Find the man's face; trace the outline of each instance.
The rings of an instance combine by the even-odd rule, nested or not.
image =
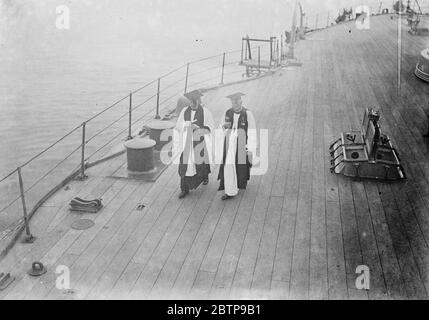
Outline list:
[[[234,111],[238,111],[237,112],[241,110],[242,106],[242,101],[241,97],[239,97],[231,99],[232,105],[232,109],[233,107]]]
[[[196,98],[192,100],[192,105],[190,106],[194,109],[196,109],[201,103],[201,98],[199,97],[197,98]]]

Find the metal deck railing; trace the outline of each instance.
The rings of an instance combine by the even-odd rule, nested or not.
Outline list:
[[[178,98],[190,90],[213,87],[242,80],[245,75],[245,71],[241,64],[243,63],[243,49],[234,51],[226,52],[186,63],[168,72],[132,91],[115,102],[101,110],[48,146],[24,163],[18,165],[16,169],[0,178],[0,241],[6,236],[17,229],[25,227],[28,240],[32,237],[28,221],[39,208],[55,193],[74,179],[83,179],[85,175],[85,170],[115,156],[114,147],[131,138],[153,118],[159,119],[162,113],[167,113],[175,109]],[[267,59],[270,53],[262,51],[263,56],[259,58]]]

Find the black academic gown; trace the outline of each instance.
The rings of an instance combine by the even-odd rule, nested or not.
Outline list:
[[[238,189],[247,189],[247,184],[250,179],[250,171],[252,166],[249,160],[249,156],[246,147],[248,140],[248,128],[249,126],[247,116],[247,110],[243,107],[240,113],[238,121],[238,125],[237,129],[243,129],[242,133],[245,132],[245,137],[242,139],[238,138],[235,161],[236,159],[236,165],[237,185]],[[220,185],[219,189],[224,191],[224,166],[226,159],[228,143],[227,142],[227,137],[225,137],[223,153],[223,159],[219,169],[218,180],[220,180]],[[226,111],[225,116],[225,122],[233,123],[234,117],[234,110],[231,108]],[[246,157],[245,161],[239,161],[240,158],[240,154]]]
[[[181,191],[187,191],[195,189],[204,181],[208,179],[208,176],[211,172],[210,167],[210,163],[206,147],[205,137],[202,133],[204,132],[208,133],[212,129],[205,125],[204,116],[204,108],[200,105],[196,110],[194,118],[191,121],[191,107],[188,107],[184,112],[184,121],[190,121],[198,125],[200,129],[202,129],[200,139],[192,142],[191,136],[186,137],[186,141],[185,148],[180,157],[180,163],[178,172],[181,178]],[[197,145],[201,156],[205,160],[200,163],[195,164],[197,174],[191,177],[186,175],[188,167],[187,160],[190,155],[191,144],[195,152]]]

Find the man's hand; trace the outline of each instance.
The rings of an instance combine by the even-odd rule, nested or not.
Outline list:
[[[231,123],[228,122],[223,124],[223,129],[228,130],[226,129],[231,129]]]
[[[192,124],[192,128],[194,131],[200,128],[197,124],[193,123]]]

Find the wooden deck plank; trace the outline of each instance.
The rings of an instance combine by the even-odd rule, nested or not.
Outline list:
[[[70,229],[64,233],[60,240],[51,248],[43,256],[40,260],[48,267],[52,266],[61,256],[72,244],[79,236],[83,232],[76,230]],[[27,275],[25,275],[22,280],[17,284],[16,288],[7,295],[5,299],[18,299],[23,297],[31,290],[35,283],[34,279],[32,279]],[[109,203],[125,184],[124,182],[118,182],[118,187],[113,189],[112,191],[107,190],[108,194],[105,194],[105,203]]]
[[[101,273],[107,272],[107,274],[115,278],[114,282],[118,282],[130,263],[133,256],[157,219],[170,198],[178,191],[175,186],[176,180],[169,178],[176,168],[170,167],[150,189],[148,193],[142,195],[140,202],[146,205],[142,213],[134,209],[130,219],[122,226],[108,244],[106,248],[109,259],[104,259],[101,255],[99,260],[94,262],[90,269],[86,272],[91,273],[97,278],[103,275],[97,271],[97,266],[99,266]],[[88,289],[92,289],[92,285],[91,288],[86,288],[84,294],[86,294]],[[131,278],[124,276],[127,280]],[[112,268],[116,272],[111,272]],[[91,284],[96,286],[96,283]],[[126,294],[124,289],[124,296]]]
[[[360,245],[361,259],[361,264],[369,267],[371,274],[371,289],[368,293],[371,299],[384,299],[388,298],[385,281],[379,256],[378,246],[374,232],[367,199],[365,193],[364,187],[362,183],[355,181],[351,183],[351,189],[348,190],[353,198],[355,216],[357,232],[358,232],[357,239]],[[355,118],[356,112],[348,112],[348,114],[343,113],[342,111],[343,123],[351,128],[353,123],[358,124],[360,119]],[[362,81],[356,81],[364,78],[350,78],[350,74],[360,74],[356,67],[350,69],[351,73],[345,74],[345,78],[351,86],[362,86]],[[351,104],[349,110],[354,110],[354,104]],[[358,261],[355,261],[354,269],[358,266]],[[356,99],[352,99],[351,101],[356,101]],[[350,96],[354,95],[350,92]]]
[[[165,186],[161,184],[154,186],[154,192],[150,195],[155,197],[154,202],[149,205],[145,214],[138,227],[140,232],[129,237],[129,233],[125,232],[116,234],[111,240],[101,251],[98,255],[95,260],[88,262],[92,263],[88,266],[86,259],[82,260],[83,269],[80,277],[76,279],[74,288],[76,289],[76,296],[79,298],[84,298],[92,288],[97,283],[98,279],[116,256],[118,252],[123,250],[124,244],[126,242],[132,241],[136,248],[137,249],[153,226],[169,200],[177,190],[175,187]]]
[[[355,281],[357,276],[356,269],[358,266],[363,264],[363,259],[356,209],[357,205],[355,202],[352,191],[353,182],[348,177],[342,178],[338,178],[340,207],[344,247],[348,293],[350,299],[355,300],[368,299],[368,295],[366,291],[356,289]],[[335,121],[337,134],[344,130],[349,130],[352,128],[359,129],[359,122],[355,122],[353,103],[355,100],[354,92],[348,88],[353,88],[354,84],[350,83],[350,77],[354,74],[354,70],[345,70],[339,68],[338,63],[334,64],[331,59],[330,63],[335,73],[335,86],[339,88],[339,93],[334,102],[336,112],[343,121],[339,123]],[[350,53],[346,50],[348,46],[343,46],[335,50],[330,46],[329,51],[332,55],[332,59],[342,64],[346,59],[350,59]],[[348,108],[345,113],[343,108],[342,103]],[[330,37],[336,37],[333,33]]]
[[[231,251],[231,244],[233,244],[237,235],[232,231],[235,225],[240,224],[240,213],[243,213],[239,208],[245,205],[241,199],[240,205],[237,208],[237,212],[228,233],[225,244],[221,244],[222,251],[221,249],[214,249],[218,246],[215,244],[217,231],[222,229],[216,229],[210,245],[206,252],[205,257],[201,265],[200,270],[213,272],[216,273],[217,283],[211,283],[213,287],[211,291],[212,296],[215,295],[228,295],[228,290],[234,277],[238,258],[231,260],[230,249]],[[273,99],[265,99],[265,109],[255,111],[256,119],[262,119],[262,121],[258,121],[257,127],[263,129],[268,128],[272,130],[269,133],[270,137],[277,132],[271,129],[276,127],[274,126],[269,128],[267,121],[273,112],[280,112],[272,108]],[[257,186],[261,186],[260,182],[260,178],[252,177],[248,189],[250,189],[254,186],[258,190],[258,194],[261,192],[269,193],[268,190],[263,191]],[[259,84],[264,85],[261,89],[267,92],[272,90],[273,79],[271,79]],[[207,257],[211,257],[212,255],[210,250],[216,250],[219,254],[213,259],[207,259]],[[205,267],[204,263],[212,265],[212,269],[208,270],[202,269]],[[269,170],[272,168],[272,162],[270,158]],[[225,263],[229,264],[228,261],[231,263],[228,267],[224,267]],[[242,236],[238,237],[238,238],[241,244],[242,242]],[[277,131],[278,138],[281,137]],[[219,268],[221,265],[221,269],[219,274]],[[262,99],[259,96],[257,100]],[[237,245],[234,249],[238,249]],[[248,281],[252,281],[250,277]],[[253,205],[251,209],[255,208]],[[224,264],[222,266],[222,259]],[[267,186],[270,187],[269,183]],[[218,227],[223,225],[218,225]]]
[[[311,200],[311,217],[310,252],[309,289],[309,298],[320,300],[328,298],[328,285],[327,262],[326,231],[326,220],[325,193],[324,189],[325,183],[324,159],[323,155],[326,149],[323,139],[323,122],[319,120],[323,118],[323,114],[327,108],[319,105],[315,105],[313,97],[309,96],[309,104],[314,106],[313,129],[313,148],[312,171]]]
[[[310,250],[311,242],[310,238],[311,232],[311,209],[312,163],[313,159],[312,155],[313,147],[313,106],[309,105],[307,95],[309,91],[305,90],[300,92],[301,99],[298,102],[302,110],[298,122],[303,130],[303,136],[300,159],[299,178],[299,183],[296,221],[295,226],[295,234],[292,260],[291,279],[290,289],[294,299],[308,299],[310,282],[309,276],[310,272]]]
[[[73,277],[73,282],[77,280],[77,275],[82,272],[85,264],[81,261],[86,261],[87,264],[93,261],[100,251],[102,247],[106,245],[112,237],[129,217],[132,208],[136,208],[136,202],[142,197],[141,193],[146,191],[150,185],[139,183],[134,190],[130,190],[127,199],[118,204],[120,208],[115,208],[116,212],[110,220],[106,221],[101,230],[97,234],[96,238],[91,241],[85,249],[78,257],[75,261],[68,266]],[[44,296],[48,296],[52,299],[55,295],[51,288]],[[63,255],[70,255],[67,252]],[[128,192],[125,188],[124,193]],[[81,265],[81,269],[77,267]],[[120,199],[115,199],[116,201]]]
[[[429,146],[421,136],[427,125],[426,120],[428,87],[412,75],[424,38],[412,36],[405,32],[403,38],[402,98],[396,95],[396,22],[387,16],[372,17],[370,30],[360,31],[348,23],[316,32],[297,45],[296,54],[304,63],[302,67],[287,68],[263,78],[207,92],[204,101],[214,113],[217,123],[221,120],[223,108],[227,106],[226,95],[235,91],[248,93],[245,100],[256,116],[258,127],[269,128],[269,171],[263,177],[252,177],[248,190],[230,202],[221,202],[216,191],[216,168],[209,186],[200,189],[183,201],[177,200],[178,184],[177,168],[170,166],[154,184],[112,180],[106,177],[126,162],[123,156],[88,170],[90,178],[83,182],[71,182],[69,191],[61,190],[42,207],[31,223],[39,241],[31,245],[17,244],[0,264],[0,268],[13,268],[18,279],[5,291],[0,292],[0,298],[36,299],[125,298],[240,298],[383,299],[428,298],[429,175]],[[407,181],[388,184],[370,181],[356,181],[330,173],[328,147],[343,131],[359,127],[365,107],[380,107],[382,131],[388,134],[400,154],[408,177]],[[99,215],[79,215],[67,212],[70,196],[102,197],[106,206]],[[64,292],[55,288],[55,267],[62,264],[71,266],[72,292]],[[368,292],[355,289],[356,267],[362,264],[370,266],[371,288]],[[48,274],[38,279],[31,279],[25,274],[31,261],[40,259],[48,265]],[[69,230],[70,224],[81,216],[95,219],[96,226],[86,231]],[[135,209],[138,202],[148,205],[142,212]],[[139,294],[131,296],[133,286]]]
[[[256,197],[261,181],[261,176],[252,177],[251,185],[243,196],[244,197],[238,209],[237,218],[233,226],[230,236],[219,265],[213,287],[217,295],[228,296],[234,297],[235,293],[230,291],[245,237],[250,220]],[[293,108],[289,105],[288,101],[269,101],[268,104],[274,104],[269,110],[265,109],[262,115],[258,119],[258,128],[267,128],[270,124],[269,148],[277,151],[279,155],[277,161],[273,183],[270,196],[282,198],[287,169],[284,165],[288,157],[287,147],[291,134],[285,134],[284,131],[292,133],[291,126],[293,123],[290,118],[284,123],[288,111]],[[268,259],[264,260],[259,257],[257,261],[264,261],[268,267],[264,269],[261,262],[256,263],[252,287],[265,290],[269,289],[272,273],[272,268],[275,252],[272,252],[272,259]],[[277,239],[272,238],[271,241],[266,241],[270,248],[275,250]],[[290,79],[290,75],[282,75],[283,79],[279,81],[283,89],[286,85],[285,76]],[[264,284],[265,288],[260,287],[262,276],[268,281]],[[285,88],[287,92],[292,92],[293,85]],[[274,123],[266,122],[271,118],[275,118]],[[287,139],[283,139],[286,135]]]
[[[274,145],[269,148],[269,164],[267,173],[261,179],[254,205],[241,250],[232,284],[231,295],[238,295],[245,290],[250,289],[252,285],[252,279],[257,261],[258,253],[262,237],[265,221],[276,170],[276,166],[280,150]],[[275,121],[271,124],[266,121],[266,126],[269,130],[269,137],[278,144],[282,136],[278,134],[280,131],[276,125],[279,122]],[[277,129],[277,137],[274,136]],[[275,246],[275,242],[271,245]],[[269,113],[274,112],[270,110]]]
[[[325,166],[325,175],[326,179],[325,184],[326,228],[327,228],[328,268],[329,299],[348,299],[347,274],[346,276],[344,249],[344,241],[342,231],[341,211],[340,206],[338,188],[338,177],[332,175],[329,170],[329,166]],[[333,134],[332,123],[338,120],[331,110],[329,118],[325,113],[324,126],[324,139],[325,145],[329,145],[336,139]],[[328,151],[325,157],[325,163],[329,163],[330,159]]]
[[[395,204],[389,204],[385,195],[391,195],[394,200],[394,195],[391,188],[388,186],[379,185],[379,190],[382,194],[382,199],[385,209],[386,215],[388,216],[389,226],[392,231],[392,238],[394,242],[397,242],[396,249],[403,274],[407,288],[408,295],[411,297],[420,297],[426,295],[424,287],[419,279],[419,270],[417,266],[415,266],[415,258],[407,252],[405,252],[405,247],[409,247],[412,251],[413,247],[409,243],[408,239],[404,238],[405,230],[403,229],[402,222],[397,220],[397,216],[393,215],[401,212]],[[374,87],[373,91],[382,108],[387,129],[394,127],[398,131],[393,134],[392,141],[399,147],[406,151],[409,147],[408,141],[404,141],[404,130],[406,130],[402,124],[398,123],[398,119],[394,117],[391,111],[385,106],[389,106],[392,104],[388,102],[387,103],[386,94],[380,91],[384,87],[384,83],[380,83],[380,87]],[[417,172],[412,172],[412,178],[421,174]],[[418,168],[417,166],[413,165],[411,166],[414,170]]]
[[[292,96],[291,104],[299,107],[290,115],[295,123],[294,128],[290,151],[291,155],[285,183],[284,200],[282,207],[282,218],[279,228],[279,235],[277,241],[276,254],[274,262],[272,280],[280,285],[281,288],[288,290],[281,292],[283,297],[288,298],[290,286],[292,265],[292,258],[294,245],[295,229],[298,201],[298,189],[300,160],[303,137],[303,128],[302,124],[299,120],[301,116],[301,109],[298,104],[299,98],[296,94]],[[294,74],[297,79],[301,80],[302,74]]]
[[[140,259],[136,259],[137,254],[133,257],[133,262],[145,263],[145,267],[135,284],[132,290],[132,293],[136,293],[139,297],[146,297],[153,287],[159,275],[176,244],[179,237],[183,234],[189,235],[190,233],[188,228],[185,228],[186,222],[195,220],[196,225],[200,220],[202,220],[207,210],[201,210],[201,204],[209,203],[207,195],[212,195],[215,188],[213,182],[210,188],[205,188],[205,194],[200,187],[196,192],[184,199],[183,204],[177,212],[178,214],[177,218],[172,223],[173,229],[167,231],[165,235],[161,234],[162,239],[159,239],[159,246],[152,249],[153,255],[146,254],[146,260]],[[177,246],[175,250],[180,250],[181,247]],[[200,206],[195,210],[198,202]],[[190,235],[190,242],[194,240]],[[143,243],[146,244],[147,240]]]

